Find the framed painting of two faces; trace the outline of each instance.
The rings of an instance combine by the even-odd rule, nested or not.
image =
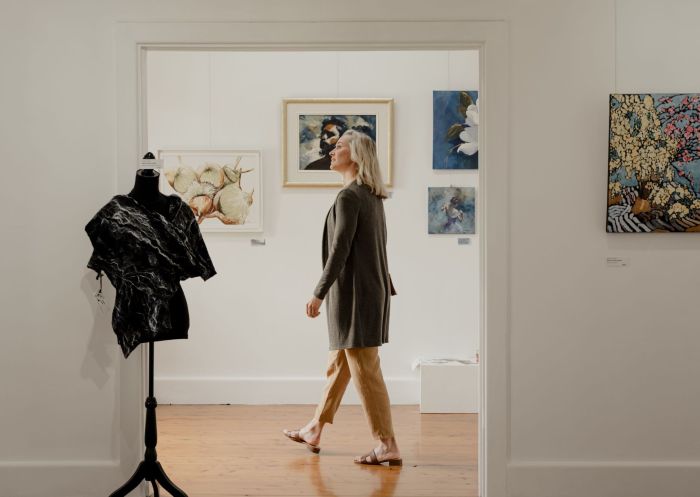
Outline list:
[[[393,99],[284,99],[283,104],[283,142],[282,147],[283,183],[284,187],[331,187],[342,186],[341,176],[330,169],[330,154],[339,138],[348,130],[360,131],[370,136],[375,142],[382,176],[386,185],[392,187],[392,166],[391,162],[393,111]]]

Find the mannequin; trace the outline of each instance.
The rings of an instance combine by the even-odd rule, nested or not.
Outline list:
[[[134,187],[127,195],[149,210],[157,212],[167,218],[169,214],[169,197],[159,191],[159,186],[160,176],[159,172],[153,169],[139,169],[136,174]],[[177,290],[170,300],[170,307],[173,336],[186,337],[188,332],[190,323],[187,302],[183,290],[179,284]]]
[[[128,481],[109,496],[112,497],[124,497],[139,485],[144,480],[151,483],[155,497],[159,497],[158,483],[174,497],[187,497],[186,493],[171,481],[158,461],[156,448],[157,442],[157,428],[156,413],[157,401],[154,395],[154,356],[155,352],[154,339],[158,339],[152,337],[149,343],[148,396],[145,403],[146,411],[146,423],[144,433],[146,449],[144,459]],[[160,192],[158,187],[160,174],[152,169],[141,169],[137,171],[134,186],[127,196],[136,201],[142,208],[158,213],[166,219],[170,218],[170,208],[171,200],[181,202],[179,198],[166,196]],[[168,305],[172,331],[176,337],[186,337],[189,326],[189,315],[184,293],[178,282],[176,291],[169,301]]]
[[[160,173],[153,169],[139,169],[136,173],[135,181],[133,189],[127,194],[149,209],[159,212],[166,217],[168,214],[168,206],[167,201],[168,197],[159,191],[159,187]]]
[[[157,458],[156,399],[154,395],[154,363],[155,341],[188,338],[189,314],[185,297],[180,281],[198,276],[206,281],[216,273],[192,209],[177,195],[164,195],[158,190],[160,175],[156,170],[146,168],[137,170],[133,189],[126,195],[116,195],[95,214],[84,228],[93,246],[93,252],[86,266],[98,273],[98,278],[105,274],[117,291],[112,316],[112,325],[125,358],[141,344],[148,343],[148,396],[146,400],[145,447],[144,458],[130,479],[109,497],[125,497],[144,480],[152,484],[155,497],[159,496],[158,483],[174,497],[187,497],[185,493],[169,480]],[[144,159],[155,159],[150,152]]]

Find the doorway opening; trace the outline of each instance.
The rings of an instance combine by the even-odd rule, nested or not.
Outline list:
[[[352,487],[360,495],[404,495],[408,489],[443,495],[478,495],[478,387],[478,362],[482,301],[481,182],[479,169],[435,169],[435,140],[453,141],[445,153],[458,159],[469,149],[464,129],[478,127],[466,122],[468,106],[479,108],[479,50],[402,50],[272,51],[180,50],[147,49],[143,106],[146,118],[141,138],[149,150],[162,155],[173,180],[162,185],[165,194],[185,188],[174,184],[178,167],[189,166],[199,173],[220,157],[222,167],[246,153],[256,153],[258,173],[240,177],[241,190],[252,194],[257,210],[246,213],[256,220],[251,230],[201,228],[219,275],[209,281],[189,280],[183,283],[191,315],[190,340],[158,343],[155,383],[160,425],[159,454],[172,479],[190,493],[230,495],[231,485],[250,495],[267,495],[274,488],[308,488],[306,495],[341,495]],[[291,166],[301,170],[302,144],[292,164],[283,136],[295,136],[286,129],[285,99],[321,99],[330,105],[343,99],[391,99],[393,116],[390,144],[391,198],[386,201],[389,266],[398,294],[392,301],[389,343],[380,349],[382,368],[392,403],[399,445],[406,465],[401,471],[361,473],[351,464],[353,456],[373,447],[355,391],[349,387],[334,425],[325,433],[323,458],[306,454],[282,438],[280,429],[308,422],[321,395],[328,344],[325,319],[308,320],[303,309],[320,273],[320,241],[325,215],[339,188],[283,185]],[[452,198],[472,195],[474,210],[450,217],[444,207]],[[454,115],[435,115],[435,102],[454,106]],[[460,233],[459,227],[467,227],[472,214],[474,233]],[[434,133],[445,121],[449,125],[444,136]],[[372,115],[365,107],[356,116]],[[448,364],[429,361],[455,359]]]

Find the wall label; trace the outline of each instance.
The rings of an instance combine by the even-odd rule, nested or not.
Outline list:
[[[606,263],[608,267],[626,267],[630,265],[630,257],[606,257]]]

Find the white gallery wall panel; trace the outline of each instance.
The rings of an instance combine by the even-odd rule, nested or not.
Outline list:
[[[211,121],[211,90],[209,77],[210,69],[209,59],[204,53],[198,52],[177,53],[169,51],[160,51],[159,56],[150,58],[146,76],[157,86],[157,90],[149,93],[151,104],[158,112],[151,113],[147,116],[153,135],[152,139],[164,144],[166,149],[171,142],[180,144],[178,148],[199,148],[209,144]]]
[[[650,485],[646,494],[619,485],[628,467],[633,481],[688,481],[681,476],[686,468],[699,466],[700,440],[696,423],[700,402],[692,379],[700,376],[700,367],[693,351],[700,349],[700,337],[694,327],[700,265],[698,239],[693,233],[640,235],[605,234],[609,92],[690,92],[688,73],[699,82],[700,72],[689,61],[698,42],[690,32],[676,29],[676,21],[700,12],[688,3],[656,4],[632,1],[613,3],[599,2],[584,11],[559,4],[549,17],[522,13],[523,24],[514,29],[514,36],[529,42],[513,47],[513,130],[512,159],[512,207],[511,450],[517,483],[530,490],[521,495],[532,495],[541,484],[541,495],[561,495],[561,484],[568,478],[601,480],[600,495],[653,495]],[[629,257],[628,268],[606,267],[606,256]],[[653,31],[655,39],[674,39],[680,48],[666,51],[647,36]],[[589,38],[589,26],[595,23],[604,35]],[[557,43],[535,33],[560,33]],[[664,60],[661,67],[674,66],[675,72],[660,70],[655,61]],[[526,129],[545,132],[536,140]]]
[[[157,376],[161,402],[317,402],[323,382],[328,347],[325,314],[313,321],[305,317],[304,308],[321,272],[320,243],[325,216],[338,190],[313,188],[293,189],[281,187],[281,115],[283,98],[393,98],[395,103],[393,159],[394,179],[393,198],[386,201],[390,269],[399,294],[393,298],[389,345],[382,347],[383,370],[396,402],[417,403],[419,390],[418,375],[410,367],[417,358],[473,357],[478,347],[479,312],[478,275],[478,234],[471,237],[471,245],[458,246],[456,236],[427,236],[427,186],[478,186],[478,171],[433,171],[432,166],[432,90],[478,90],[478,55],[477,51],[251,52],[221,51],[153,51],[148,52],[148,140],[150,150],[187,148],[254,149],[262,151],[265,223],[263,234],[205,233],[205,239],[219,274],[206,283],[194,279],[184,283],[192,321],[189,340],[158,344]],[[251,246],[251,238],[265,238],[266,246]]]

